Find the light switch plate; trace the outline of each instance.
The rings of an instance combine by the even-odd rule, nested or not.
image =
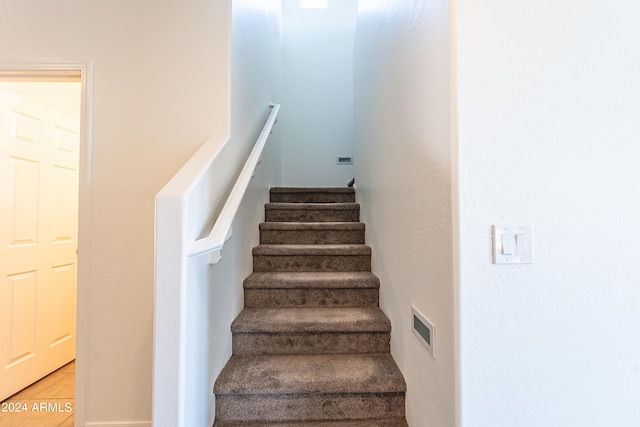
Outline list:
[[[492,225],[493,257],[493,264],[533,264],[532,227],[529,225]]]

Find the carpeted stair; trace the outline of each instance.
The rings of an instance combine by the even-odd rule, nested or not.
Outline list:
[[[405,418],[405,382],[390,354],[390,322],[378,306],[379,279],[371,273],[371,249],[364,245],[365,226],[359,220],[359,209],[353,188],[271,188],[270,203],[265,205],[265,223],[260,224],[260,245],[253,249],[254,272],[244,280],[245,308],[232,324],[233,355],[215,382],[216,404],[216,427],[408,427]]]

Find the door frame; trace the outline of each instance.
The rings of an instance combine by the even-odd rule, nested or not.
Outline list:
[[[90,304],[91,226],[91,197],[93,106],[93,61],[82,61],[38,60],[14,62],[0,61],[0,78],[25,79],[37,79],[41,81],[52,81],[80,77],[81,85],[80,148],[78,207],[78,251],[76,325],[76,369],[74,407],[74,425],[80,426],[85,424],[84,400],[89,366]]]

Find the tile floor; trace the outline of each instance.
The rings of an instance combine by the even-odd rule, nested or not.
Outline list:
[[[75,364],[73,361],[30,386],[7,399],[0,404],[0,427],[73,427],[74,423]]]

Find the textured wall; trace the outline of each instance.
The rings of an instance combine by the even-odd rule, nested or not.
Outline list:
[[[283,184],[291,186],[345,186],[354,175],[353,166],[336,165],[336,156],[353,155],[353,43],[358,0],[347,0],[329,1],[329,9],[299,9],[297,0],[283,0],[284,17],[283,72],[285,84],[283,88],[282,126]]]
[[[392,352],[407,381],[407,416],[411,427],[445,427],[454,425],[454,327],[450,191],[451,171],[450,144],[449,7],[447,1],[424,2],[417,0],[399,2],[388,0],[360,0],[354,60],[357,198],[362,205],[362,218],[367,227],[366,237],[373,250],[373,270],[381,279],[381,306],[392,322]],[[436,358],[431,357],[412,332],[411,309],[412,304],[435,324],[437,333]]]
[[[638,260],[640,201],[640,112],[638,76],[640,69],[640,8],[635,0],[612,2],[603,0],[518,2],[457,0],[460,203],[461,317],[461,381],[463,425],[478,427],[640,426],[640,264]],[[520,267],[491,265],[491,223],[531,223],[534,234],[534,264]]]
[[[78,318],[86,332],[78,346],[80,378],[84,378],[84,392],[79,400],[78,417],[88,422],[146,422],[151,419],[153,286],[154,195],[210,134],[223,140],[229,133],[229,7],[227,3],[196,0],[187,3],[173,0],[164,2],[115,0],[111,2],[75,0],[54,3],[44,0],[25,1],[3,1],[0,17],[0,62],[15,62],[48,59],[94,61],[94,110],[91,176],[91,206],[90,265],[80,265],[89,273],[90,281],[78,284],[84,297],[81,310],[89,315]]]

